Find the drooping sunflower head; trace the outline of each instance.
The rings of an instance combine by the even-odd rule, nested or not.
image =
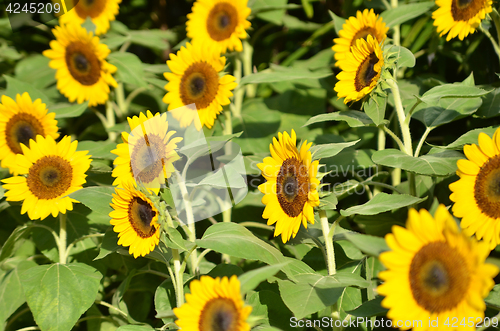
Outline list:
[[[158,223],[158,211],[150,199],[146,197],[143,193],[136,189],[132,181],[127,183],[123,183],[122,188],[116,188],[115,193],[113,197],[111,206],[114,210],[110,212],[109,216],[113,219],[109,222],[114,226],[113,229],[119,236],[118,244],[129,248],[129,253],[135,257],[144,256],[151,252],[158,245],[160,236],[160,227]]]
[[[488,13],[492,12],[492,0],[436,0],[436,4],[440,7],[435,11],[433,12],[432,17],[434,20],[434,24],[437,28],[437,32],[442,36],[448,33],[446,40],[448,41],[453,38],[458,37],[461,41],[470,34],[474,33],[478,26]]]
[[[388,28],[382,18],[374,13],[373,9],[366,9],[362,12],[358,10],[356,16],[352,16],[343,24],[342,28],[339,32],[339,38],[334,39],[334,45],[331,49],[335,52],[334,57],[336,61],[345,60],[347,53],[351,53],[351,47],[355,46],[358,39],[363,39],[367,40],[368,35],[371,35],[380,45],[385,39]]]
[[[418,211],[410,209],[406,229],[399,226],[394,226],[391,234],[386,235],[386,241],[391,250],[380,255],[381,261],[388,269],[379,273],[379,278],[386,281],[376,289],[385,298],[381,305],[389,309],[387,316],[394,321],[422,320],[425,331],[429,317],[433,319],[438,318],[439,322],[444,321],[448,318],[456,318],[460,321],[464,318],[483,319],[485,307],[484,299],[494,285],[493,277],[498,273],[498,267],[484,262],[490,251],[485,243],[481,243],[459,231],[457,224],[444,206],[440,204],[434,218],[425,210]],[[401,327],[404,331],[409,327]],[[476,329],[471,327],[463,329]]]
[[[319,205],[319,197],[317,189],[320,182],[316,177],[319,161],[312,161],[312,156],[309,150],[312,144],[305,141],[298,150],[296,146],[296,133],[292,129],[291,136],[286,132],[278,134],[278,139],[273,138],[273,142],[270,146],[271,157],[264,158],[263,162],[257,165],[262,172],[263,177],[268,181],[258,187],[261,192],[265,194],[261,201],[266,205],[263,214],[263,218],[268,219],[268,225],[276,224],[274,236],[280,235],[284,244],[296,235],[302,223],[307,229],[307,222],[314,223],[314,215],[313,208]]]
[[[198,0],[193,4],[192,13],[188,14],[187,31],[188,37],[193,39],[193,43],[201,41],[206,42],[212,47],[215,53],[222,54],[228,50],[242,52],[242,44],[241,39],[245,39],[247,35],[246,30],[252,25],[247,19],[251,11],[247,4],[248,0]]]
[[[101,35],[107,32],[110,26],[110,21],[114,21],[119,9],[119,5],[122,0],[65,0],[68,12],[59,18],[61,25],[74,23],[81,25],[89,17],[96,27],[95,30],[95,35]],[[60,2],[62,0],[56,0],[56,2]],[[73,4],[77,2],[76,6]]]
[[[356,101],[361,99],[372,91],[378,83],[384,64],[382,49],[377,40],[368,34],[366,42],[363,38],[356,40],[356,45],[351,48],[351,52],[347,54],[345,59],[337,62],[342,70],[337,76],[338,81],[334,88],[339,98],[345,97],[344,102]]]
[[[57,39],[50,42],[51,49],[44,51],[43,54],[51,60],[49,64],[50,67],[57,70],[56,75],[58,90],[72,102],[76,101],[80,104],[88,100],[91,107],[100,104],[104,104],[108,99],[110,90],[109,86],[117,87],[117,83],[111,74],[116,72],[117,68],[106,62],[106,58],[110,52],[109,48],[105,44],[101,44],[98,37],[93,36],[93,32],[88,32],[82,27],[75,23],[62,26],[58,26],[52,30]]]
[[[450,200],[454,202],[452,209],[455,216],[462,218],[461,223],[461,227],[465,233],[471,235],[475,234],[478,239],[482,239],[489,244],[490,250],[500,244],[500,130],[497,129],[492,139],[484,133],[479,133],[478,146],[474,144],[464,146],[464,152],[467,158],[457,161],[458,170],[457,175],[461,178],[449,186],[451,191]]]
[[[211,276],[201,276],[199,280],[193,280],[190,284],[190,294],[186,294],[186,302],[179,308],[174,308],[174,312],[177,318],[176,324],[183,330],[198,331],[250,331],[250,326],[246,321],[252,310],[252,307],[244,305],[240,291],[240,282],[234,274],[229,280],[227,277],[213,279]]]
[[[1,96],[0,111],[0,153],[1,167],[8,168],[10,172],[17,176],[15,160],[17,154],[22,154],[21,144],[29,146],[29,141],[36,138],[37,135],[46,136],[50,136],[55,139],[59,137],[57,123],[55,119],[55,113],[48,113],[46,105],[42,103],[41,99],[37,99],[33,102],[28,93],[26,92],[21,95],[16,95],[16,101],[5,95]]]
[[[222,106],[230,104],[229,98],[233,95],[231,91],[236,87],[235,78],[230,75],[219,76],[219,74],[224,68],[227,59],[214,52],[207,52],[203,42],[188,43],[176,54],[170,54],[170,60],[166,62],[172,72],[163,74],[168,81],[164,88],[169,92],[163,97],[163,102],[169,104],[168,109],[176,119],[180,121],[181,127],[187,127],[194,121],[196,128],[200,131],[203,125],[211,129],[217,116],[222,110]],[[184,107],[195,104],[195,110]]]
[[[181,137],[173,137],[177,131],[168,130],[168,123],[166,114],[161,115],[158,113],[154,115],[148,110],[146,115],[142,114],[127,119],[131,129],[131,134],[123,132],[122,137],[123,143],[117,145],[117,149],[110,151],[117,155],[114,163],[115,167],[111,175],[116,178],[113,184],[121,187],[124,183],[131,182],[137,182],[157,193],[161,187],[165,185],[165,179],[168,179],[175,170],[173,163],[180,158],[176,151],[177,145],[182,139]]]
[[[73,210],[73,204],[78,201],[67,196],[80,189],[85,182],[86,172],[90,166],[91,160],[88,151],[77,151],[78,141],[71,142],[71,137],[65,136],[58,144],[50,135],[46,137],[38,135],[35,140],[30,140],[29,148],[21,144],[23,154],[17,154],[14,170],[19,174],[27,176],[16,176],[1,180],[6,184],[2,185],[7,191],[5,195],[8,201],[23,201],[21,214],[27,213],[31,220],[44,219],[51,214],[55,217],[61,212],[65,214],[67,210]]]

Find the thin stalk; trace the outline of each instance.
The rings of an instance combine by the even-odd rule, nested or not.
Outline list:
[[[404,148],[402,151],[413,157],[411,136],[409,127],[409,123],[406,122],[406,118],[403,107],[399,89],[397,84],[394,79],[387,79],[386,81],[390,88],[393,95],[396,111],[401,128],[403,138]]]
[[[174,266],[175,282],[174,281],[176,296],[176,303],[177,307],[181,307],[184,302],[184,295],[183,276],[183,272],[181,272],[181,268],[180,255],[178,249],[172,249],[172,258],[174,262]]]
[[[379,127],[378,129],[377,144],[377,149],[380,151],[385,149],[386,141],[386,136],[384,131],[383,128]],[[381,190],[377,187],[375,187],[373,191],[373,194],[374,196],[381,192]],[[383,171],[382,170],[382,166],[378,165],[377,168],[377,172]]]
[[[400,25],[397,25],[393,27],[394,31],[393,38],[394,45],[400,46]],[[398,0],[391,0],[391,7],[394,9],[398,7]]]
[[[479,30],[485,34],[487,36],[491,43],[500,62],[500,48],[497,42],[489,32],[487,29],[483,28],[483,26],[481,25],[479,25]]]
[[[384,131],[385,132],[389,134],[398,145],[401,151],[405,149],[405,147],[403,143],[397,135],[392,131],[384,125],[382,127]]]
[[[482,331],[487,329],[492,326],[491,324],[487,326],[486,326],[484,322],[483,325],[477,328],[476,331]],[[497,314],[497,315],[490,319],[490,321],[493,321],[495,319],[498,321],[500,318],[500,313]]]
[[[371,185],[376,187],[378,186],[380,187],[389,189],[399,194],[404,194],[400,190],[391,185],[379,182],[367,181],[365,181],[364,184],[367,185]]]
[[[100,233],[95,233],[97,234],[92,234],[86,235],[82,237],[77,239],[69,245],[68,246],[66,250],[67,253],[65,253],[69,256],[71,249],[79,242],[89,238],[98,237],[104,237],[104,234]]]
[[[125,108],[122,110],[126,113],[128,112],[128,108],[129,109],[132,102],[138,95],[147,90],[147,88],[143,87],[139,87],[130,93],[125,100],[124,105]]]
[[[493,7],[493,10],[491,14],[490,14],[493,21],[494,22],[497,34],[497,39],[499,39],[500,41],[500,15],[497,10],[497,9]]]
[[[321,223],[322,230],[325,243],[327,262],[327,269],[329,275],[334,275],[336,272],[336,270],[333,241],[330,238],[329,233],[330,235],[330,227],[327,216],[325,210],[319,210],[319,215]]]
[[[433,128],[428,127],[422,136],[416,148],[414,155],[416,157],[418,157],[420,153],[420,151],[427,137],[432,130]]]
[[[120,309],[112,305],[107,302],[100,300],[95,300],[94,303],[97,304],[101,305],[114,310],[116,311],[126,318],[128,318],[128,314],[123,311]]]
[[[234,71],[233,73],[236,80],[235,80],[238,85],[234,93],[234,107],[232,107],[232,111],[233,111],[235,117],[240,118],[241,118],[241,112],[243,100],[245,89],[244,89],[239,86],[242,76],[242,62],[240,54],[236,54],[235,58],[234,67]]]
[[[271,230],[271,231],[275,229],[271,226],[262,223],[256,222],[248,221],[246,222],[240,222],[239,224],[246,227],[263,228],[261,229]]]
[[[112,131],[108,130],[116,124],[115,113],[113,109],[113,105],[111,101],[108,100],[106,103],[106,123],[105,127],[108,132],[108,140],[113,141],[113,142],[116,140],[117,136],[117,132]]]
[[[243,65],[244,75],[247,76],[252,74],[252,66],[253,48],[251,44],[246,40],[244,40],[243,43]],[[256,94],[256,85],[254,84],[248,84],[246,87],[246,96],[250,98],[254,98]]]
[[[117,116],[121,119],[123,119],[127,113],[128,107],[126,104],[124,93],[124,87],[122,82],[119,82],[117,88],[115,89],[117,106],[118,111],[117,112]]]
[[[66,255],[67,249],[67,236],[66,227],[67,215],[60,212],[59,216],[60,222],[59,241],[57,242],[58,246],[59,256],[59,263],[64,264],[66,264],[67,254]]]

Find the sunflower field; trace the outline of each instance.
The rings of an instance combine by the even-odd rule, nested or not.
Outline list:
[[[0,27],[0,330],[86,331],[281,331],[365,331],[382,330],[449,331],[500,330],[500,4],[489,0],[1,0]]]

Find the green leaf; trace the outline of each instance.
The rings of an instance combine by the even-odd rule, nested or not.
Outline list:
[[[152,331],[156,330],[149,325],[145,324],[146,325],[125,325],[120,327],[115,330],[117,331]]]
[[[421,101],[430,105],[436,104],[441,98],[450,97],[457,97],[461,98],[468,97],[480,97],[485,95],[491,92],[476,87],[463,85],[453,84],[443,84],[445,85],[440,85],[433,88],[424,93],[420,99]]]
[[[90,187],[83,188],[69,195],[70,197],[75,199],[82,203],[93,211],[101,213],[108,214],[112,211],[110,204],[112,201],[112,195],[115,191],[115,187],[103,186],[94,186]]]
[[[433,128],[445,124],[472,114],[482,105],[482,98],[464,98],[446,97],[440,99],[436,105],[430,105],[426,108],[419,110],[412,116],[422,122],[428,127]]]
[[[456,140],[448,145],[443,147],[443,148],[450,149],[463,149],[463,146],[467,144],[478,144],[478,137],[481,132],[485,132],[488,136],[492,137],[494,133],[497,129],[499,127],[486,127],[488,128],[483,128],[471,130],[461,136]]]
[[[26,58],[18,62],[15,67],[15,76],[18,80],[32,84],[36,88],[42,89],[52,84],[56,81],[55,77],[55,73],[54,69],[50,68],[49,65],[50,59],[40,54],[37,54]]]
[[[392,27],[401,24],[421,15],[427,11],[434,6],[434,2],[426,2],[411,4],[399,4],[398,7],[384,11],[380,16],[381,16],[388,27]]]
[[[169,47],[168,40],[175,40],[176,38],[175,34],[169,30],[147,29],[149,30],[133,30],[129,31],[130,41],[135,44],[158,50],[163,50]]]
[[[215,172],[207,176],[200,181],[196,186],[201,185],[205,185],[217,188],[226,188],[230,187],[235,188],[244,188],[248,186],[241,174],[234,167],[229,164],[227,164]]]
[[[320,204],[318,207],[319,210],[334,210],[336,207],[338,203],[338,198],[336,194],[332,192],[332,193],[325,197],[320,199]]]
[[[328,13],[329,11],[330,16],[334,22],[335,32],[336,30],[337,35],[339,35],[339,31],[341,31],[343,27],[343,23],[344,25],[346,21],[347,20],[343,18],[338,16],[331,11],[329,9]]]
[[[490,307],[492,307],[498,310],[499,308],[500,310],[500,284],[496,284],[488,295],[485,300],[486,304]]]
[[[285,280],[278,280],[281,296],[284,302],[299,320],[300,319],[336,303],[343,291],[343,288],[347,286],[367,287],[368,283],[365,279],[353,274],[347,274],[341,273],[331,276],[323,276],[316,274],[300,274],[295,276],[296,282]]]
[[[131,53],[123,52],[115,52],[110,54],[107,58],[110,63],[116,66],[118,70],[117,73],[118,79],[123,82],[141,87],[148,87],[144,79],[144,75],[143,66],[141,60],[135,55]]]
[[[299,80],[308,80],[324,78],[332,75],[331,70],[324,70],[310,71],[306,69],[301,69],[285,67],[273,66],[272,68],[268,69],[252,74],[246,76],[241,79],[239,86],[240,87],[246,84],[253,84],[266,83],[281,82],[285,81],[287,82]]]
[[[352,315],[358,317],[369,317],[386,314],[388,311],[388,309],[381,307],[381,303],[384,297],[380,296],[372,300],[366,301],[356,308],[346,312]]]
[[[92,159],[101,159],[114,160],[117,156],[116,154],[112,154],[110,151],[116,149],[116,143],[109,141],[79,141],[78,146],[78,150],[81,151],[87,150]]]
[[[290,263],[290,261],[274,265],[271,265],[249,271],[238,277],[241,285],[241,293],[244,294],[256,288],[260,283],[273,276],[279,271],[286,265]]]
[[[102,43],[107,45],[110,49],[115,49],[122,45],[126,42],[130,40],[130,37],[126,36],[124,36],[114,35],[114,36],[101,39],[101,41]]]
[[[378,151],[371,156],[374,163],[394,168],[398,168],[419,174],[434,176],[447,176],[456,172],[457,168],[456,163],[459,159],[464,158],[462,154],[452,151],[448,151],[417,157],[410,156],[399,150],[391,149],[384,150]]]
[[[496,88],[486,95],[482,97],[483,102],[481,106],[478,110],[475,115],[484,118],[489,118],[494,117],[500,115],[500,88]]]
[[[315,123],[329,121],[345,121],[351,127],[359,127],[368,125],[374,122],[363,112],[351,110],[346,110],[348,111],[343,111],[326,114],[317,115],[309,119],[304,126],[307,126]]]
[[[167,279],[160,284],[157,288],[155,292],[154,300],[156,312],[159,314],[161,312],[171,311],[176,305],[176,301],[175,290],[171,279]],[[164,323],[173,322],[174,318],[162,318]]]
[[[49,265],[42,265],[31,268],[21,274],[20,278],[29,307],[38,326],[45,331],[67,331],[71,330],[80,317],[95,301],[102,275],[94,268],[82,263],[72,263],[64,265],[58,263]]]
[[[373,197],[373,198],[366,203],[361,205],[351,207],[345,210],[340,211],[341,215],[347,217],[353,215],[375,215],[384,212],[408,206],[419,203],[426,199],[421,199],[416,197],[404,194],[399,195],[393,194],[389,194],[381,192]]]
[[[416,62],[416,60],[414,54],[408,49],[402,46],[392,45],[388,47],[390,47],[390,52],[396,54],[396,60],[398,68],[405,67],[411,68],[415,66]]]
[[[310,2],[310,0],[301,0],[302,5],[305,13],[309,20],[310,19],[312,18],[314,14],[314,10],[312,5]]]
[[[51,106],[49,110],[50,112],[54,112],[56,114],[55,118],[57,119],[64,118],[71,118],[78,117],[82,114],[84,113],[88,106],[88,101],[81,104],[73,104],[75,105],[67,104],[58,104]]]
[[[342,151],[344,149],[350,147],[354,145],[360,141],[360,139],[358,139],[358,140],[350,142],[342,143],[338,143],[322,144],[313,146],[310,150],[312,154],[313,159],[318,159],[332,157],[336,155]]]
[[[41,99],[42,103],[45,103],[50,110],[51,101],[46,94],[39,89],[30,84],[31,83],[24,82],[6,75],[3,75],[7,82],[7,89],[2,94],[9,96],[15,101],[16,99],[16,95],[19,94],[21,95],[26,92],[30,95],[31,100],[34,101],[37,99]]]
[[[109,227],[106,231],[102,241],[100,249],[99,254],[94,260],[98,260],[103,258],[110,254],[119,250],[120,249],[127,249],[117,243],[118,241],[118,233],[114,232],[112,228],[113,227]]]
[[[11,256],[13,252],[14,248],[16,244],[20,239],[22,237],[31,229],[31,226],[24,225],[24,226],[17,227],[10,235],[3,245],[0,252],[0,262],[3,261]]]
[[[380,253],[389,250],[389,248],[383,238],[367,235],[351,232],[347,232],[343,234],[347,240],[353,244],[360,250],[367,254],[378,257]]]
[[[290,5],[287,5],[288,0],[255,0],[249,3],[253,15],[254,14],[259,18],[266,21],[279,25],[281,24],[282,17],[284,16],[286,10]]]
[[[386,107],[387,103],[387,95],[382,95],[378,93],[372,93],[368,101],[363,104],[364,111],[377,126],[381,124],[384,120]]]

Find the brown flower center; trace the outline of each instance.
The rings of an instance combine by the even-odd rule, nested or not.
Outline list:
[[[73,168],[69,162],[60,156],[44,156],[37,161],[30,167],[27,179],[27,184],[31,193],[38,198],[47,200],[61,197],[71,187]]]
[[[76,12],[78,16],[84,19],[88,17],[94,18],[100,15],[104,10],[106,6],[106,1],[108,0],[79,0],[77,5],[75,7]]]
[[[181,79],[180,86],[180,95],[184,105],[195,103],[197,110],[203,109],[209,106],[215,98],[217,94],[219,86],[219,77],[217,71],[209,64],[205,62],[199,62],[191,65],[184,73]]]
[[[93,85],[98,82],[101,75],[101,64],[95,53],[92,46],[79,41],[70,43],[66,48],[66,54],[65,58],[68,69],[73,78],[80,83],[87,86]]]
[[[238,13],[235,7],[229,3],[225,2],[221,2],[216,4],[211,10],[208,16],[206,25],[208,33],[213,40],[217,41],[221,41],[229,38],[235,30],[238,23]]]
[[[35,139],[37,135],[45,136],[44,128],[40,121],[34,116],[30,114],[26,113],[17,113],[7,122],[5,131],[6,133],[6,142],[9,148],[12,152],[18,154],[22,153],[21,143],[29,147],[29,142],[31,139]]]
[[[204,331],[238,331],[239,313],[233,301],[226,298],[215,298],[206,303],[202,310],[199,322],[199,330]]]
[[[134,197],[132,201],[130,202],[128,210],[128,218],[131,225],[134,230],[139,237],[144,238],[148,238],[154,235],[157,230],[155,226],[151,224],[152,220],[157,215],[153,208],[149,202],[145,201],[138,197]]]
[[[452,0],[451,7],[451,13],[454,21],[466,21],[472,18],[478,14],[487,4],[485,0]]]
[[[374,52],[373,52],[368,56],[367,56],[359,66],[356,72],[355,80],[354,84],[357,92],[361,91],[364,88],[371,85],[372,81],[379,73],[374,69],[375,65],[380,61]]]
[[[307,167],[295,158],[289,158],[283,162],[277,177],[277,194],[278,200],[283,211],[290,217],[296,217],[303,211],[303,207],[308,199],[309,187],[309,176]]]
[[[419,306],[432,313],[437,313],[449,310],[458,306],[465,296],[469,287],[470,277],[469,271],[464,258],[461,254],[444,242],[433,242],[422,247],[414,256],[410,266],[409,277],[411,290],[414,298]]]
[[[486,162],[481,168],[475,182],[474,191],[474,198],[480,210],[485,214],[493,218],[500,218],[500,155],[497,155]]]
[[[149,184],[159,180],[159,184],[164,184],[163,172],[163,168],[165,164],[166,146],[162,138],[155,134],[144,135],[144,139],[139,139],[137,143],[132,147],[130,164],[134,178],[139,183]]]
[[[351,47],[356,45],[356,40],[361,39],[367,40],[367,36],[370,35],[375,39],[377,39],[377,30],[371,27],[364,27],[364,28],[358,31],[352,39],[351,43]]]

